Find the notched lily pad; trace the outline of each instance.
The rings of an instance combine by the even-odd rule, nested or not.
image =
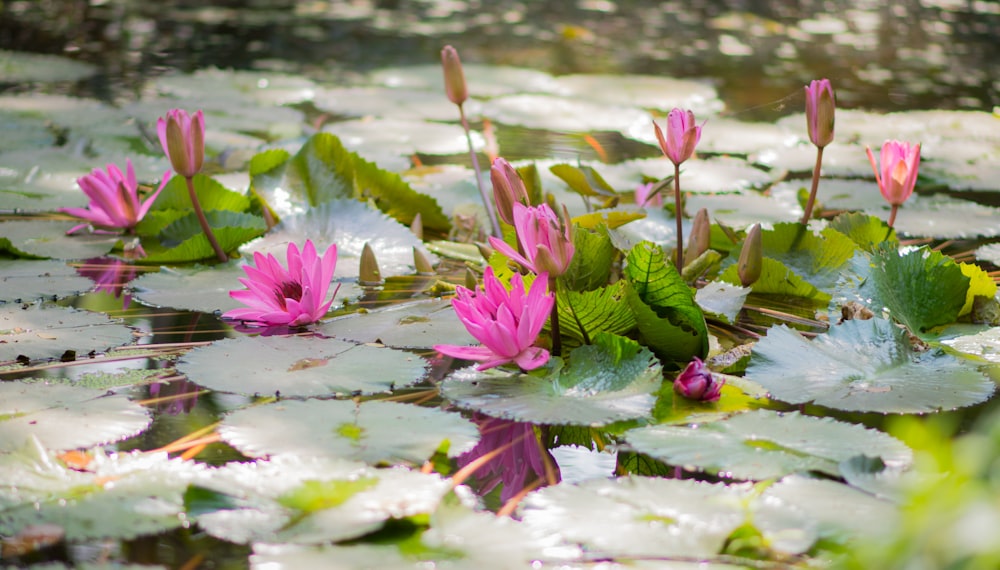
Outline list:
[[[67,236],[66,231],[78,225],[78,222],[62,222],[43,220],[14,220],[0,223],[0,247],[22,256],[40,258],[51,258],[65,260],[99,257],[109,252],[122,237],[82,232],[80,235]]]
[[[370,401],[358,404],[352,401],[334,400],[309,400],[305,401],[286,401],[244,409],[228,415],[219,430],[224,440],[250,457],[287,455],[346,459],[374,464],[420,464],[446,443],[448,456],[456,456],[471,449],[479,439],[478,431],[475,425],[458,414],[392,402]]]
[[[828,418],[816,418],[792,412],[783,414],[767,410],[755,410],[715,421],[707,421],[685,426],[662,425],[648,426],[625,432],[625,439],[637,450],[669,464],[715,473],[724,478],[759,480],[778,477],[797,472],[817,471],[836,476],[840,475],[839,464],[864,450],[868,455],[881,456],[886,463],[900,467],[908,465],[913,458],[909,447],[888,435],[859,425],[841,422]]]
[[[576,97],[562,97],[550,95],[517,94],[499,97],[491,100],[484,104],[483,114],[492,118],[500,123],[556,131],[577,132],[608,131],[627,132],[643,123],[651,130],[652,117],[648,113],[637,108],[601,104],[582,100]]]
[[[110,321],[106,315],[58,307],[25,306],[0,306],[0,362],[11,361],[22,355],[32,359],[59,358],[69,351],[79,355],[102,351],[128,343],[133,339],[132,329],[117,321]]]
[[[40,299],[49,299],[67,296],[87,291],[94,286],[93,281],[78,274],[74,268],[60,261],[41,260],[37,261],[15,260],[0,260],[0,303],[19,302],[30,302]]]
[[[429,348],[437,344],[471,344],[476,343],[455,313],[450,302],[439,299],[400,304],[365,313],[357,313],[333,319],[319,326],[317,332],[324,335],[359,342],[376,342],[396,348]]]
[[[190,351],[178,364],[177,369],[193,382],[213,390],[244,394],[280,394],[284,396],[328,396],[358,393],[378,393],[417,382],[425,375],[426,361],[413,354],[381,347],[360,345],[335,339],[291,336],[258,336],[226,339]],[[240,374],[234,374],[233,369],[240,369]]]

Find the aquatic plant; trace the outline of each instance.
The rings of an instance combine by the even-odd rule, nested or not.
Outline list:
[[[168,176],[164,176],[159,188],[141,201],[138,194],[138,184],[131,160],[127,160],[124,174],[115,164],[107,164],[106,170],[94,169],[90,174],[77,179],[77,183],[82,191],[88,196],[89,202],[87,208],[59,208],[58,211],[86,220],[101,229],[125,230],[133,233],[136,225],[142,220],[153,204],[167,182]],[[81,224],[70,228],[66,233],[72,235],[89,224]]]
[[[726,384],[724,380],[717,380],[701,359],[694,357],[675,379],[673,385],[675,391],[688,399],[710,402],[718,400],[721,395],[722,386]]]
[[[683,269],[684,259],[683,238],[682,229],[683,207],[680,186],[680,165],[692,156],[701,137],[702,126],[696,124],[693,111],[674,108],[669,113],[667,119],[666,136],[654,120],[654,128],[657,140],[663,153],[674,165],[674,197],[677,245],[676,250],[676,265],[678,272]]]
[[[910,196],[914,190],[917,179],[920,160],[920,144],[912,145],[908,143],[895,140],[886,140],[881,147],[879,164],[868,146],[866,150],[880,191],[885,199],[891,206],[891,212],[888,221],[889,228],[893,226],[898,209]]]
[[[808,133],[810,140],[817,148],[816,162],[813,169],[811,186],[801,223],[806,224],[811,218],[817,195],[822,162],[823,149],[833,141],[835,120],[835,99],[833,89],[828,79],[814,80],[804,87],[806,104],[806,114]]]

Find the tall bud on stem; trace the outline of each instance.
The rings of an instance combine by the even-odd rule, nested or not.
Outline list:
[[[677,244],[675,264],[679,273],[683,269],[684,261],[684,255],[682,225],[683,211],[680,188],[680,164],[689,159],[693,154],[696,146],[700,139],[702,127],[696,124],[694,115],[692,111],[675,108],[668,113],[666,135],[654,121],[655,134],[662,151],[674,163],[674,185],[676,230]]]
[[[758,280],[761,274],[763,262],[761,227],[759,223],[753,225],[748,232],[741,251],[738,261],[737,270],[741,283],[743,287],[749,287]]]
[[[502,237],[497,215],[482,184],[481,173],[476,153],[472,142],[470,130],[464,111],[463,105],[469,96],[463,70],[457,49],[447,44],[441,51],[441,56],[446,94],[449,100],[457,106],[459,110],[461,123],[464,130],[476,179],[476,183],[490,222],[492,235]]]
[[[817,193],[824,148],[834,140],[835,101],[834,92],[828,79],[812,80],[809,85],[805,86],[806,114],[809,138],[817,148],[817,156],[813,171],[812,182],[810,193],[801,223],[806,224],[811,219]]]

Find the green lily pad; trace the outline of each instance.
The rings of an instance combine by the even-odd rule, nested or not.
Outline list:
[[[818,304],[825,304],[832,298],[831,294],[820,290],[779,261],[765,256],[762,260],[761,276],[750,287],[753,292],[759,294],[790,296],[811,300]],[[718,280],[736,285],[741,283],[738,273],[737,263],[729,266],[720,276]]]
[[[441,392],[444,397],[465,408],[473,409],[494,417],[545,424],[566,424],[598,426],[614,422],[648,415],[655,401],[655,394],[662,381],[661,367],[649,350],[628,339],[600,332],[593,340],[594,344],[574,348],[565,361],[555,356],[547,366],[531,374],[518,373],[495,369],[480,372],[471,367],[455,371],[441,383]]]
[[[4,50],[0,50],[0,82],[21,84],[34,82],[47,83],[66,81],[79,81],[97,73],[97,67],[92,64],[55,55],[47,55]]]
[[[30,437],[34,437],[49,450],[65,450],[102,444],[123,439],[141,432],[152,420],[144,407],[132,402],[123,395],[110,395],[105,391],[71,386],[18,382],[0,382],[0,453],[9,453],[22,447]]]
[[[188,98],[208,93],[232,99],[250,99],[262,105],[289,105],[311,100],[317,87],[313,81],[305,77],[261,70],[240,70],[207,68],[198,70],[191,74],[176,74],[159,77],[151,81],[152,88],[162,94],[182,98]]]
[[[5,483],[0,490],[0,535],[11,536],[31,525],[55,524],[64,530],[66,540],[72,542],[101,539],[129,539],[179,528],[184,522],[183,491],[203,474],[205,468],[199,463],[168,458],[165,453],[108,453],[98,448],[90,453],[92,457],[84,471],[69,467],[36,441],[17,452],[0,456],[0,479]]]
[[[309,400],[305,401],[285,401],[243,409],[226,416],[219,430],[222,438],[250,457],[289,455],[345,459],[373,464],[420,464],[444,446],[448,456],[455,457],[473,448],[479,437],[476,425],[455,413],[386,401],[370,401],[358,404],[352,401],[334,400]]]
[[[979,357],[991,362],[1000,363],[1000,327],[992,327],[974,334],[969,334],[941,341],[945,344],[961,352]]]
[[[517,93],[544,92],[554,92],[558,89],[556,80],[550,75],[541,71],[525,68],[467,63],[463,63],[463,72],[472,97],[489,97]],[[381,68],[369,73],[369,79],[374,83],[393,88],[431,90],[437,92],[437,97],[445,99],[442,67],[438,64],[427,64],[402,67]]]
[[[335,339],[291,336],[259,336],[225,339],[190,351],[178,362],[177,369],[193,382],[213,390],[244,394],[280,394],[284,396],[328,396],[358,393],[378,393],[417,382],[424,377],[426,362],[414,354],[373,346],[360,345]],[[240,374],[231,373],[238,367]],[[379,374],[371,373],[376,368]]]
[[[337,122],[324,127],[323,131],[336,135],[351,150],[385,168],[382,157],[410,156],[417,153],[431,155],[449,155],[467,153],[468,148],[464,129],[458,125],[450,125],[416,120],[411,114],[406,114],[402,117],[396,117]],[[472,131],[471,136],[474,148],[481,152],[485,142],[481,134]],[[457,109],[448,101],[449,118],[457,118]],[[405,164],[409,167],[409,158]]]
[[[106,315],[58,307],[34,307],[8,306],[0,306],[0,362],[11,361],[22,355],[32,359],[59,358],[69,351],[81,356],[93,352],[99,352],[128,343],[133,339],[133,330],[117,321],[109,320]]]
[[[499,123],[553,131],[584,133],[596,131],[628,132],[642,123],[652,130],[652,117],[646,112],[637,108],[591,102],[575,97],[535,94],[516,94],[498,97],[484,103],[482,113]]]
[[[316,331],[323,335],[364,343],[374,342],[397,348],[419,348],[428,349],[437,344],[472,344],[476,342],[456,315],[450,302],[434,299],[395,305],[374,311],[353,314],[333,319],[319,326]]]
[[[66,231],[80,224],[76,222],[63,222],[43,220],[13,220],[0,223],[0,247],[21,256],[40,258],[50,258],[63,260],[80,259],[102,256],[112,250],[121,237],[98,234],[86,234],[67,236]]]
[[[805,128],[795,132],[772,123],[747,122],[712,116],[705,124],[697,148],[698,152],[707,152],[728,155],[746,155],[759,154],[763,155],[772,149],[780,149],[784,151],[792,145],[800,141]],[[656,144],[655,136],[651,132],[646,142]]]
[[[74,268],[61,261],[42,260],[38,261],[14,260],[0,260],[0,292],[0,303],[17,302],[31,302],[38,299],[49,299],[67,296],[87,291],[94,286],[93,281],[78,274]]]
[[[283,454],[269,460],[246,463],[232,463],[211,472],[211,477],[194,492],[188,492],[188,507],[195,510],[197,523],[208,534],[227,541],[244,544],[254,542],[286,544],[313,544],[350,539],[378,530],[387,520],[422,515],[433,511],[451,488],[450,483],[438,476],[401,469],[373,469],[363,464],[320,457],[303,457]]]
[[[806,138],[807,132],[805,116],[799,115],[801,122],[796,125],[794,133],[783,142],[755,152],[750,155],[750,160],[756,163],[778,172],[792,172],[810,176],[814,168],[817,154],[816,147]],[[822,204],[827,182],[834,182],[826,177],[869,178],[874,184],[874,176],[863,145],[855,142],[843,142],[848,140],[841,131],[840,110],[837,110],[836,140],[824,148],[822,167],[823,178],[820,182],[818,199]],[[791,182],[808,186],[812,183],[808,178]],[[780,129],[786,125],[782,120],[774,126]],[[885,134],[881,134],[879,140],[885,139]]]
[[[572,338],[583,344],[588,344],[593,337],[602,332],[618,335],[625,335],[636,326],[635,316],[629,307],[625,291],[625,281],[619,281],[614,284],[591,291],[560,291],[556,298],[559,309],[560,327],[561,335]]]
[[[440,92],[410,89],[405,87],[342,87],[318,90],[314,97],[314,103],[318,109],[340,116],[391,118],[402,119],[419,119],[433,121],[459,121],[459,112],[456,106],[448,100],[443,91],[443,76],[440,80]],[[463,106],[467,117],[477,118],[481,111],[481,102],[470,98]],[[460,134],[456,139],[456,143],[464,139],[464,134]]]
[[[967,406],[986,400],[995,391],[993,382],[955,357],[936,349],[918,352],[913,349],[905,331],[885,319],[876,318],[869,320],[851,320],[830,328],[829,332],[810,341],[785,326],[772,327],[766,336],[755,345],[746,376],[766,388],[774,398],[796,404],[811,402],[834,409],[891,413],[919,413]]]
[[[696,212],[702,208],[707,209],[711,220],[737,228],[743,228],[756,223],[770,223],[794,221],[802,216],[802,209],[794,198],[786,199],[773,195],[765,196],[755,193],[738,194],[710,195],[694,194],[686,200],[685,209],[690,212]]]
[[[634,476],[612,480],[590,480],[577,485],[562,484],[542,489],[525,497],[519,509],[523,522],[542,535],[556,535],[567,541],[580,544],[589,552],[610,558],[620,557],[629,558],[712,557],[719,553],[727,536],[746,521],[742,503],[745,491],[736,487],[694,481]]]
[[[604,104],[613,105],[628,104],[644,108],[668,111],[675,107],[693,110],[697,116],[706,116],[722,110],[723,105],[714,88],[709,83],[651,75],[602,74],[576,74],[556,77],[557,90],[560,94]],[[651,124],[649,128],[652,137]]]
[[[762,252],[764,256],[779,261],[816,288],[825,290],[832,289],[841,277],[857,249],[856,245],[849,237],[831,228],[825,228],[817,234],[803,225],[796,223],[778,223],[771,229],[762,231]]]
[[[715,473],[724,478],[762,480],[799,472],[817,471],[836,476],[840,475],[839,464],[863,451],[867,454],[882,457],[887,464],[906,467],[912,460],[912,453],[908,447],[887,434],[830,418],[814,418],[793,412],[784,414],[767,410],[755,410],[714,421],[699,422],[688,426],[656,425],[629,430],[623,436],[636,450],[672,465]]]
[[[723,281],[715,281],[707,284],[695,292],[695,301],[703,311],[719,316],[726,322],[733,323],[752,289],[736,285],[732,285]]]

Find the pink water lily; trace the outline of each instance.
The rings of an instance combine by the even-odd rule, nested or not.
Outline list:
[[[222,316],[229,319],[257,322],[264,325],[302,326],[317,321],[327,313],[333,301],[326,299],[337,261],[337,246],[332,244],[320,258],[311,240],[306,240],[301,252],[295,243],[289,243],[287,251],[287,269],[271,254],[254,253],[254,266],[243,266],[248,277],[238,279],[248,289],[230,291],[230,296],[249,307],[230,310]]]
[[[564,210],[564,218],[560,218],[547,203],[534,207],[515,202],[513,206],[513,219],[517,237],[524,254],[516,250],[501,239],[494,237],[488,238],[492,247],[537,274],[547,273],[552,277],[563,275],[569,266],[575,251],[572,234],[572,227]]]
[[[689,399],[711,402],[719,399],[721,395],[721,390],[725,380],[716,380],[712,373],[697,356],[688,365],[676,378],[673,385],[676,392]]]
[[[882,147],[880,154],[880,168],[870,147],[865,147],[874,172],[878,186],[883,196],[892,208],[888,224],[891,228],[894,222],[898,207],[908,199],[914,190],[917,179],[920,159],[920,144],[912,145],[908,143],[894,140],[886,140]]]
[[[192,116],[182,109],[171,109],[165,117],[158,118],[157,131],[162,148],[169,159],[174,170],[183,177],[189,178],[201,171],[205,152],[204,136],[205,128],[203,112],[199,110]]]
[[[478,347],[447,345],[435,345],[435,350],[451,357],[481,362],[477,369],[484,370],[509,363],[514,363],[524,370],[532,370],[545,364],[551,358],[548,351],[534,345],[555,302],[555,296],[546,292],[548,277],[545,273],[538,275],[526,293],[521,275],[515,273],[511,280],[511,290],[507,290],[488,266],[484,274],[482,288],[475,292],[463,287],[458,287],[456,296],[452,301],[455,312],[470,334],[483,345]]]
[[[77,182],[81,189],[89,198],[88,208],[59,208],[58,211],[83,219],[100,228],[132,230],[148,211],[163,188],[167,180],[166,175],[159,188],[144,201],[140,201],[138,194],[138,184],[131,161],[127,160],[125,174],[115,164],[108,164],[105,171],[94,169],[89,175],[79,178]],[[89,224],[80,224],[70,229],[67,233],[72,234]]]
[[[700,140],[702,127],[696,124],[693,111],[674,108],[668,113],[666,135],[654,121],[655,133],[662,151],[675,165],[679,165],[690,158],[693,154],[696,146]]]
[[[645,184],[639,185],[634,192],[635,204],[643,208],[647,207],[662,208],[664,204],[664,200],[662,192],[650,196],[656,185],[655,183],[651,182]]]

